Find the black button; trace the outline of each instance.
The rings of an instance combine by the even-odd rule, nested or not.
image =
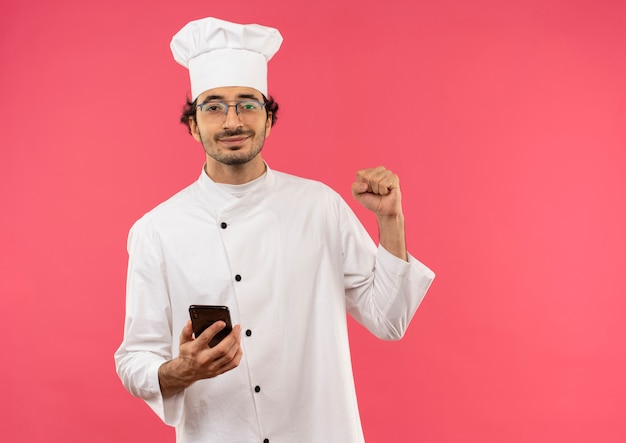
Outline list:
[[[263,440],[263,443],[269,443],[269,438],[268,440],[267,438]]]
[[[238,274],[235,276],[235,280],[237,281],[241,281],[242,277]]]
[[[220,225],[222,229],[226,229],[228,225],[227,224],[226,222],[221,222],[221,225]]]
[[[259,393],[261,390],[260,386],[256,386],[254,389],[256,393]]]
[[[246,336],[250,337],[252,335],[252,331],[248,329],[248,330],[245,331]]]

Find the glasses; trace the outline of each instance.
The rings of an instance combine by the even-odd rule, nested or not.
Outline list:
[[[233,104],[228,104],[224,102],[211,101],[204,103],[198,104],[197,107],[202,115],[214,120],[221,120],[227,115],[230,107],[233,107],[240,119],[250,119],[258,117],[261,113],[265,104],[255,100],[245,100],[243,101],[239,101]]]

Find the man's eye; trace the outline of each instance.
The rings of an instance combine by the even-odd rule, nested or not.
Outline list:
[[[205,108],[206,111],[212,113],[223,111],[223,107],[222,107],[219,105],[206,105]]]
[[[251,102],[240,103],[240,109],[247,110],[256,110],[258,107],[257,103]]]

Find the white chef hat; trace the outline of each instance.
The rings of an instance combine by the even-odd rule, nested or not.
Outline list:
[[[191,84],[192,100],[196,99],[200,94],[209,89],[226,86],[244,86],[256,89],[267,97],[267,63],[278,50],[283,39],[278,30],[268,27],[255,24],[237,24],[210,17],[190,22],[172,37],[170,46],[175,60],[189,69]]]

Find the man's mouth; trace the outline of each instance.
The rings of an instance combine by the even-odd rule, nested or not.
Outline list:
[[[224,137],[219,139],[219,142],[227,146],[236,146],[240,145],[246,141],[249,137],[247,136],[236,136],[232,137]]]

